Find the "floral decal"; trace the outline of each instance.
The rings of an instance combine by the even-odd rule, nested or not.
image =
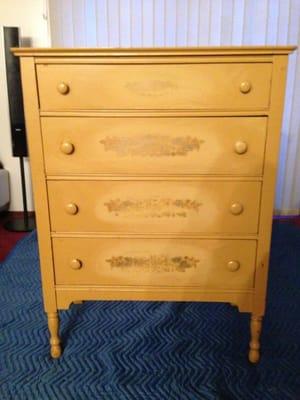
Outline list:
[[[183,256],[178,256],[172,257],[164,255],[153,255],[149,256],[114,256],[105,261],[110,264],[111,268],[116,268],[124,270],[130,269],[137,268],[144,271],[151,272],[184,272],[188,269],[192,268],[196,268],[199,260],[193,257]]]
[[[129,156],[156,157],[160,157],[164,156],[168,157],[175,156],[185,156],[190,152],[195,151],[199,151],[201,145],[204,141],[198,139],[190,136],[182,137],[173,137],[154,135],[150,135],[127,137],[120,137],[108,136],[99,142],[104,145],[104,151],[111,151],[122,157]]]
[[[114,214],[115,216],[124,215],[139,217],[155,217],[159,218],[186,217],[189,211],[198,212],[202,203],[195,200],[183,199],[155,198],[145,199],[140,200],[130,199],[123,200],[119,199],[113,199],[103,204],[107,207],[109,212]]]

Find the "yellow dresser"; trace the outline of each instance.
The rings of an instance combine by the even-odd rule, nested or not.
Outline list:
[[[92,300],[144,300],[229,302],[243,312],[251,313],[249,358],[252,363],[259,360],[259,341],[265,306],[274,193],[288,53],[292,51],[293,47],[233,47],[229,48],[136,49],[13,49],[14,53],[21,57],[22,79],[38,231],[40,260],[45,310],[48,315],[52,358],[61,356],[58,310],[68,308],[71,303]]]

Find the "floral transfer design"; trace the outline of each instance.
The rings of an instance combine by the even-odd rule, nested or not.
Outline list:
[[[147,272],[184,272],[188,269],[192,268],[196,268],[200,260],[193,257],[183,256],[178,256],[172,257],[164,255],[152,255],[150,256],[114,256],[105,261],[110,264],[111,269],[116,268],[124,270],[132,269],[137,268],[140,270]]]
[[[141,96],[156,97],[158,97],[173,90],[174,91],[177,87],[177,86],[174,82],[170,81],[156,80],[148,80],[146,81],[140,81],[128,82],[125,86],[127,89]]]
[[[186,218],[189,211],[199,212],[199,208],[203,204],[195,200],[183,199],[155,198],[151,198],[149,199],[140,199],[142,200],[128,199],[124,200],[118,199],[114,199],[110,200],[104,204],[110,213],[112,213],[116,216],[123,215],[121,216],[149,217],[164,218],[181,217]]]
[[[104,145],[104,150],[114,152],[121,157],[129,156],[154,157],[160,157],[165,156],[169,157],[174,156],[185,156],[190,152],[195,151],[199,151],[201,145],[204,141],[191,136],[179,137],[174,137],[154,135],[150,135],[127,137],[108,136],[99,142]]]

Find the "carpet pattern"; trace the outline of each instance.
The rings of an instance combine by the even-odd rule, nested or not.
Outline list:
[[[28,235],[17,244],[4,263],[0,264],[0,400],[87,400],[91,399],[116,400],[198,400],[300,400],[300,229],[294,225],[274,223],[267,312],[262,337],[262,360],[257,366],[250,365],[247,360],[249,333],[249,314],[240,314],[231,305],[212,303],[130,302],[90,302],[73,306],[70,310],[61,312],[61,334],[64,345],[64,355],[56,361],[49,358],[48,333],[42,305],[36,237],[35,233]]]

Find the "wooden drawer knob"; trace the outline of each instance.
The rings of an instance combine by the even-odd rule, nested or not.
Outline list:
[[[240,267],[240,263],[239,262],[235,260],[232,260],[228,262],[227,267],[229,271],[233,272],[238,271]]]
[[[62,82],[61,82],[57,85],[57,89],[60,94],[64,95],[68,94],[70,89],[68,85],[66,83]]]
[[[248,81],[243,81],[240,85],[240,89],[241,93],[246,94],[250,92],[251,91],[251,87],[252,87],[250,82]]]
[[[70,265],[72,269],[77,270],[82,268],[82,261],[78,259],[73,259],[72,261],[71,259]]]
[[[238,215],[242,213],[244,209],[243,205],[240,203],[236,202],[236,203],[231,204],[230,208],[230,212],[234,215]]]
[[[78,213],[78,206],[74,203],[70,203],[65,206],[65,208],[66,212],[71,215],[74,215]]]
[[[245,154],[247,152],[248,148],[248,146],[246,142],[242,141],[237,141],[234,146],[234,149],[236,153],[242,155],[240,154]]]
[[[73,153],[75,149],[74,145],[72,143],[65,141],[67,142],[63,142],[60,147],[61,150],[64,154],[69,155]]]

